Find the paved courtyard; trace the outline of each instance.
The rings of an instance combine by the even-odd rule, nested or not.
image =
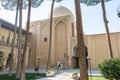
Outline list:
[[[71,73],[65,72],[58,74],[53,77],[49,77],[37,79],[35,80],[75,80],[73,79],[72,79],[71,75],[72,77]]]
[[[37,79],[35,80],[75,80],[73,79],[72,78],[72,73],[74,72],[78,72],[79,74],[79,69],[71,69],[67,70],[61,70],[61,73],[57,74],[53,77],[49,77]],[[90,76],[92,75],[93,76],[101,76],[100,72],[98,71],[100,70],[94,69],[90,70],[92,71],[88,70],[89,77]],[[56,70],[54,69],[51,70],[54,71],[56,74]],[[45,72],[43,68],[43,71],[39,71],[41,72]]]
[[[75,80],[73,79],[72,78],[72,73],[74,72],[78,72],[79,74],[79,69],[73,69],[61,70],[61,73],[57,74],[57,70],[53,68],[52,67],[51,71],[54,71],[55,75],[54,77],[49,77],[37,79],[35,80]],[[88,75],[91,76],[91,75],[94,76],[101,76],[100,71],[97,69],[91,69],[93,70],[88,70]],[[34,72],[36,71],[33,69],[26,69],[26,72],[30,73],[38,73],[38,72]],[[46,71],[46,69],[40,68],[39,70],[39,73],[43,73],[47,72]],[[9,72],[7,71],[3,71],[5,72],[0,72],[0,74],[6,74]]]

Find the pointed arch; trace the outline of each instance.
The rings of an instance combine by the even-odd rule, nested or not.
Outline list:
[[[41,24],[41,28],[40,29],[44,28],[44,26],[48,25],[49,27],[49,23],[47,22]]]
[[[63,19],[62,17],[61,19],[55,22],[55,27],[58,23],[63,22],[66,26],[67,24],[68,23],[64,20]]]
[[[49,43],[49,35],[50,31],[49,24],[46,23],[41,27],[40,32],[40,50],[41,62],[42,62],[41,65],[46,66],[48,57],[48,53]]]
[[[74,25],[75,24],[71,23],[72,35],[73,38],[75,36]]]
[[[56,64],[59,60],[60,61],[64,63],[68,62],[67,61],[65,57],[64,58],[64,54],[68,54],[67,47],[68,49],[67,36],[67,26],[64,21],[59,21],[55,26],[55,58]]]

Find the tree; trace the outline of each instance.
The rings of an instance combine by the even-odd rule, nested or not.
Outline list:
[[[50,69],[51,57],[51,50],[52,38],[52,28],[53,16],[53,11],[55,0],[52,0],[51,10],[50,17],[50,34],[49,45],[48,58],[46,71],[48,71]]]
[[[46,71],[48,71],[50,69],[51,63],[51,48],[52,44],[51,46],[52,42],[52,30],[53,18],[53,11],[55,0],[52,0],[51,10],[50,17],[50,34],[49,45],[48,58]],[[56,2],[61,2],[63,0],[56,0]]]
[[[13,11],[16,10],[17,4],[17,0],[1,0],[1,4],[4,9],[11,10]],[[39,7],[44,0],[32,0],[32,7],[35,8]],[[28,0],[23,0],[22,10],[23,9],[27,9],[28,4]]]
[[[29,0],[28,13],[27,19],[27,23],[26,28],[27,26],[26,30],[25,41],[25,43],[23,51],[23,56],[21,70],[21,80],[26,80],[25,77],[25,72],[26,64],[27,50],[28,44],[29,30],[30,22],[31,8],[31,0]]]
[[[103,2],[107,2],[112,0],[81,0],[81,3],[83,3],[89,6],[92,5],[92,6],[96,5],[101,2],[102,9],[103,13],[103,19],[106,31],[106,35],[108,44],[109,49],[108,47],[109,51],[110,57],[113,58],[113,55],[111,43],[109,32],[108,22],[106,16],[105,3]]]
[[[19,31],[18,44],[18,59],[17,66],[16,77],[19,78],[20,78],[21,66],[22,52],[22,0],[18,0],[18,4],[19,14]]]
[[[14,32],[12,42],[11,55],[11,60],[10,58],[11,62],[10,60],[10,66],[8,75],[11,75],[13,70],[14,64],[13,62],[14,58],[13,59],[14,55],[14,50],[15,46],[16,34],[17,26],[18,14],[18,0],[17,3],[16,14],[15,23]]]
[[[106,31],[107,40],[108,44],[110,57],[113,58],[113,55],[111,43],[109,31],[108,22],[106,17],[106,13],[104,0],[100,0],[102,1],[101,4],[103,12],[103,18]]]
[[[79,59],[80,73],[80,80],[88,80],[88,75],[86,63],[86,54],[85,50],[84,37],[83,30],[82,21],[81,10],[80,5],[80,1],[78,0],[74,0],[75,2],[76,18],[76,22],[77,32],[77,37],[78,47]]]

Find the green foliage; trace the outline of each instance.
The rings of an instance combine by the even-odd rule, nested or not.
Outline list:
[[[35,8],[39,7],[44,0],[32,0],[32,7]]]
[[[56,2],[61,2],[63,0],[56,0]]]
[[[98,4],[102,1],[100,0],[80,0],[82,4],[83,3],[86,4],[88,6],[93,6]],[[110,1],[112,0],[103,0],[106,2]]]
[[[38,73],[26,73],[26,80],[35,80],[37,78],[45,77],[46,77],[44,73],[40,73],[39,76],[40,77],[38,77]],[[0,80],[21,80],[17,78],[16,78],[14,73],[12,76],[9,76],[6,74],[3,75],[0,75]]]
[[[110,79],[115,78],[116,79],[120,79],[120,59],[116,58],[111,58],[113,59],[106,60],[105,59],[102,63],[98,64],[99,70],[100,68],[101,73],[105,78]]]
[[[109,80],[102,77],[92,77],[92,80]],[[91,80],[91,77],[89,77],[89,80]]]
[[[1,4],[4,9],[10,10],[14,11],[12,10],[16,10],[17,2],[17,0],[1,0]],[[26,9],[28,5],[28,0],[23,0],[23,9]]]
[[[2,5],[4,9],[14,10],[16,7],[17,0],[1,0],[1,7]]]
[[[13,11],[16,10],[17,2],[17,0],[1,0],[1,4],[4,9],[11,10]],[[32,8],[36,8],[40,6],[41,4],[42,2],[43,4],[44,0],[32,0]],[[25,9],[27,9],[28,4],[28,0],[23,0],[23,4],[22,8]],[[63,0],[56,0],[56,2],[61,2]],[[51,0],[51,1],[52,1],[53,0]]]
[[[78,74],[78,72],[74,72],[71,74]]]

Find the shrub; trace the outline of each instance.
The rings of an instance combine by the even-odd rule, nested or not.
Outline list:
[[[39,73],[39,75],[38,77],[38,73],[26,73],[26,80],[37,80],[35,79],[46,77],[45,74],[46,73]],[[0,76],[0,80],[21,80],[18,78],[16,78],[15,74],[14,74],[10,76],[7,75],[9,74],[1,74]]]
[[[120,59],[116,58],[112,58],[112,59],[107,60],[109,59],[103,61],[102,63],[98,64],[99,69],[101,73],[105,78],[110,79],[116,79],[116,80],[120,79]]]
[[[78,73],[77,72],[73,72],[72,75],[72,76],[73,79],[77,79],[78,77]]]
[[[55,75],[53,71],[47,71],[46,74],[47,77],[51,77]]]

